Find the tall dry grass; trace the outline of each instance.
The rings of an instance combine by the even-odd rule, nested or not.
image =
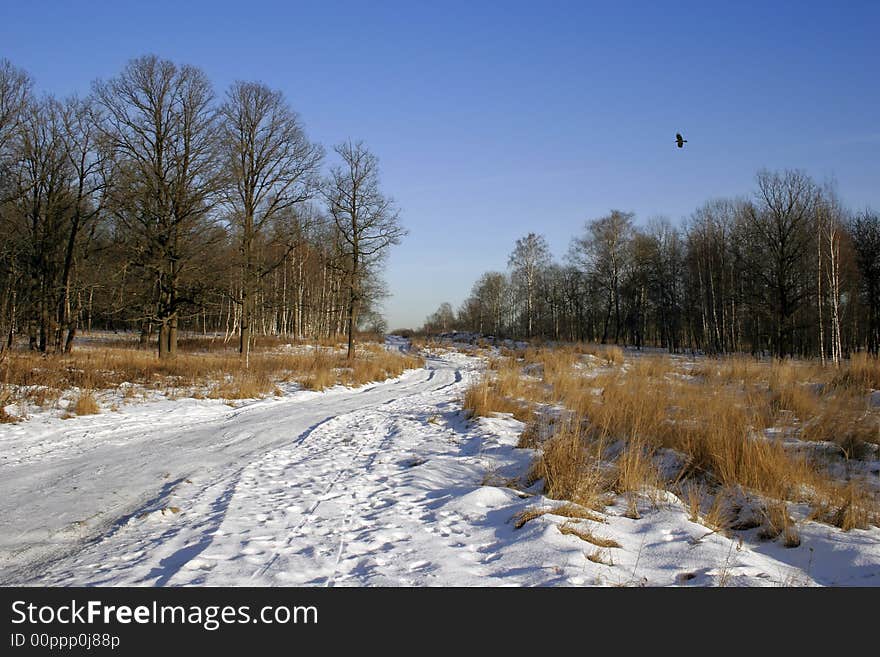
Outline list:
[[[91,390],[85,390],[79,394],[73,408],[75,414],[80,416],[96,414],[100,413],[100,408]]]
[[[466,389],[463,402],[463,407],[472,418],[490,416],[495,413],[511,413],[517,420],[528,421],[532,413],[532,405],[500,393],[490,375],[485,375]]]
[[[176,397],[196,393],[223,399],[256,398],[273,392],[279,382],[297,382],[309,389],[320,390],[336,384],[359,385],[400,375],[404,370],[424,366],[424,360],[418,356],[385,350],[379,345],[362,345],[355,360],[348,360],[341,350],[320,347],[299,351],[258,351],[251,354],[248,368],[234,351],[217,352],[179,353],[175,358],[159,360],[153,353],[134,348],[83,348],[69,355],[44,356],[27,352],[11,352],[0,364],[0,393],[9,403],[21,400],[41,406],[54,401],[71,388],[93,391],[117,389],[124,384],[135,384],[146,388],[172,392]]]
[[[571,420],[557,424],[553,436],[541,442],[540,417],[531,420],[519,444],[541,449],[531,471],[531,480],[543,479],[546,495],[599,509],[610,494],[637,493],[680,488],[684,482],[694,482],[716,496],[707,514],[723,525],[723,491],[746,490],[764,502],[766,527],[777,527],[788,542],[794,543],[796,532],[771,511],[790,501],[809,504],[814,518],[848,530],[880,522],[877,493],[856,477],[842,482],[809,445],[818,440],[837,445],[843,461],[874,453],[880,441],[880,413],[869,404],[868,392],[880,383],[880,365],[876,359],[859,357],[836,368],[789,360],[768,362],[742,357],[702,361],[688,371],[670,357],[642,356],[623,363],[614,355],[605,358],[605,365],[586,376],[575,349],[533,349],[493,364],[497,374],[486,378],[470,392],[472,405],[491,411],[503,409],[513,400],[539,410],[543,404],[560,404],[571,411]],[[675,454],[680,462],[673,475],[660,471],[658,454]],[[678,372],[696,375],[691,377],[672,376]]]

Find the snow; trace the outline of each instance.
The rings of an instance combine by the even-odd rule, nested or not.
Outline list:
[[[288,389],[283,396],[247,402],[233,409],[217,400],[179,399],[127,405],[116,412],[65,420],[47,416],[0,428],[0,585],[421,586],[665,586],[880,585],[880,529],[846,531],[813,522],[800,522],[800,547],[758,539],[756,530],[733,532],[729,538],[689,519],[688,507],[671,494],[655,501],[639,500],[639,520],[629,519],[624,497],[606,509],[599,522],[546,513],[515,529],[515,518],[527,508],[553,509],[561,503],[540,495],[540,481],[527,488],[523,482],[534,452],[515,447],[524,425],[507,415],[469,421],[460,409],[464,390],[482,371],[484,360],[452,350],[434,349],[424,369],[408,371],[396,379],[352,389],[339,387],[320,393]],[[566,524],[617,542],[621,547],[600,548],[559,529]],[[388,348],[405,348],[398,340]]]

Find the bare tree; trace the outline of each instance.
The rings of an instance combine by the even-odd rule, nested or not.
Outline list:
[[[613,209],[610,214],[587,223],[584,235],[574,240],[573,253],[578,264],[589,274],[594,277],[604,292],[606,299],[606,308],[602,333],[602,344],[606,343],[608,338],[608,327],[613,309],[615,317],[615,326],[614,341],[618,344],[621,327],[621,318],[620,307],[621,287],[628,248],[633,232],[633,214]]]
[[[0,331],[3,335],[0,345],[0,351],[12,345],[16,328],[15,322],[18,303],[19,283],[21,276],[17,254],[21,244],[11,238],[14,231],[14,203],[19,187],[12,171],[15,150],[12,146],[24,115],[31,93],[32,81],[25,72],[17,68],[8,60],[0,58],[0,234],[4,235],[5,243],[0,246],[0,291],[3,295],[0,305]]]
[[[534,233],[530,233],[524,237],[517,240],[515,247],[508,260],[508,265],[513,271],[512,281],[520,289],[526,305],[526,337],[532,337],[534,333],[534,312],[536,291],[542,272],[548,267],[550,260],[549,248],[544,237]]]
[[[330,214],[338,232],[340,256],[338,265],[343,272],[347,291],[346,330],[348,338],[348,358],[354,358],[354,332],[357,326],[359,312],[364,298],[363,289],[364,277],[373,265],[381,259],[391,245],[398,244],[407,231],[399,224],[399,214],[391,199],[382,194],[379,187],[379,169],[377,157],[369,152],[362,142],[347,142],[336,146],[334,150],[342,159],[342,164],[333,167],[324,191]]]
[[[0,153],[1,155],[19,124],[31,92],[32,82],[26,72],[17,68],[7,59],[0,59]]]
[[[857,266],[861,277],[862,294],[867,312],[867,348],[875,356],[880,350],[880,214],[867,209],[854,217],[850,223],[849,230],[852,234]]]
[[[693,213],[688,223],[686,234],[688,245],[688,262],[692,297],[697,315],[695,331],[703,348],[712,353],[723,353],[735,347],[737,339],[738,296],[736,292],[736,260],[734,235],[738,218],[742,212],[742,202],[725,199],[715,199],[704,204]]]
[[[230,179],[225,197],[240,231],[243,273],[240,298],[241,310],[240,351],[247,363],[251,340],[255,293],[262,279],[283,263],[296,244],[289,240],[281,257],[270,263],[258,263],[255,248],[267,233],[266,229],[284,213],[312,198],[318,190],[318,171],[323,155],[323,148],[307,140],[298,115],[289,107],[282,94],[256,82],[235,82],[227,92],[226,101],[220,109],[223,153]]]
[[[57,102],[51,97],[29,102],[23,112],[16,138],[16,161],[14,215],[12,222],[18,243],[17,249],[24,278],[24,310],[30,348],[44,352],[48,350],[54,330],[54,297],[58,265],[64,242],[65,224],[68,219],[71,201],[70,190],[70,167],[62,139],[63,129]]]
[[[58,107],[63,128],[62,138],[64,142],[66,156],[70,164],[72,195],[72,207],[68,224],[67,241],[61,275],[60,289],[56,303],[57,331],[55,338],[55,350],[71,351],[76,331],[76,313],[72,307],[72,287],[76,250],[84,229],[99,216],[103,208],[103,193],[108,180],[108,172],[105,166],[105,152],[99,147],[96,110],[91,99],[83,100],[73,97]]]
[[[774,354],[780,357],[792,353],[793,317],[810,293],[811,287],[805,279],[811,268],[806,259],[812,251],[812,245],[816,191],[814,182],[801,171],[788,171],[776,173],[760,171],[757,176],[758,191],[755,202],[748,205],[744,213],[750,233],[752,252],[751,272],[761,280],[768,293],[766,301],[772,320],[772,341]]]
[[[159,324],[159,357],[175,356],[179,318],[183,308],[194,300],[181,286],[185,270],[198,253],[193,246],[214,202],[217,185],[216,122],[210,81],[201,70],[190,66],[179,66],[151,54],[130,61],[119,76],[106,82],[95,82],[94,94],[104,113],[101,130],[115,152],[117,183],[113,187],[114,212],[132,234],[133,254],[139,265],[152,274],[155,283],[154,306],[147,319]]]
[[[456,319],[455,314],[450,303],[444,301],[436,311],[426,318],[423,328],[426,332],[432,332],[447,333],[453,326]]]

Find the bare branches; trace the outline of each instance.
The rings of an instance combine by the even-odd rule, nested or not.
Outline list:
[[[218,199],[217,125],[213,91],[206,74],[194,67],[181,65],[150,55],[130,61],[119,76],[106,82],[95,82],[94,95],[102,113],[99,129],[113,155],[115,184],[109,189],[110,205],[114,213],[134,235],[130,251],[144,267],[156,270],[157,316],[160,322],[159,356],[173,355],[176,348],[177,318],[187,299],[181,287],[182,276],[188,260],[196,256],[200,236],[205,232],[203,224],[211,220],[210,210]]]
[[[32,82],[27,73],[15,67],[9,60],[0,59],[0,155],[3,154],[6,146],[18,127],[23,113],[31,94]]]
[[[341,256],[349,295],[347,329],[349,340],[349,358],[354,356],[353,334],[363,297],[362,277],[384,254],[391,245],[398,244],[407,231],[399,224],[399,216],[392,200],[381,193],[379,186],[379,171],[377,158],[367,150],[362,142],[353,143],[349,141],[335,147],[335,151],[342,159],[342,164],[333,167],[323,193],[340,242]]]
[[[294,245],[288,244],[284,253],[270,265],[257,262],[256,247],[270,225],[283,219],[285,214],[296,214],[295,209],[315,196],[319,187],[319,169],[324,149],[307,140],[298,116],[288,105],[279,91],[273,91],[261,83],[239,81],[232,85],[221,108],[220,144],[227,177],[222,188],[223,197],[233,222],[239,227],[242,256],[240,350],[247,362],[250,344],[254,293],[263,278],[286,260]]]

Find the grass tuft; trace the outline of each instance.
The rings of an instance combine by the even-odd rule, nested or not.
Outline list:
[[[73,409],[76,415],[80,416],[98,414],[100,410],[99,406],[91,390],[86,390],[81,392],[76,401]]]
[[[573,535],[600,548],[619,548],[622,546],[615,540],[598,536],[592,533],[588,530],[582,527],[569,523],[565,523],[559,526],[559,531],[564,535]]]

